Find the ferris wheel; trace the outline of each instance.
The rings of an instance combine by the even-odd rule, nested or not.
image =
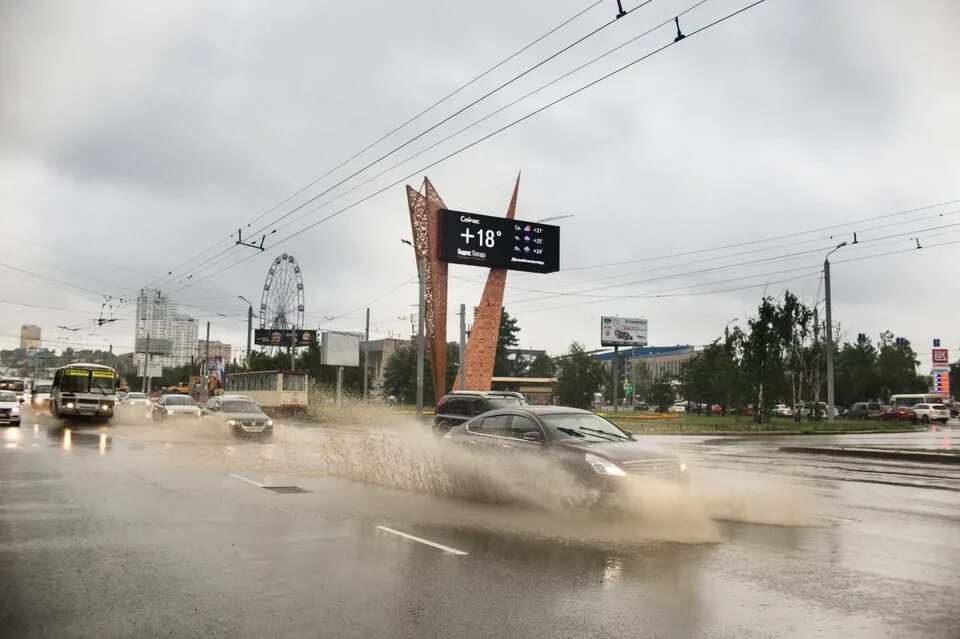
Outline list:
[[[273,261],[267,275],[262,294],[259,318],[261,329],[302,329],[304,325],[304,291],[301,270],[294,257],[285,253]]]

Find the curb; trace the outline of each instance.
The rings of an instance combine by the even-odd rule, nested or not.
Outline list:
[[[882,459],[930,463],[960,465],[960,454],[945,454],[891,450],[884,450],[857,448],[796,447],[780,447],[779,452],[813,454],[818,455],[851,457],[873,459]]]

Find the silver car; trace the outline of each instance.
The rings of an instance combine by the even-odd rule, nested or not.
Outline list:
[[[165,394],[160,397],[154,405],[150,413],[151,418],[156,421],[163,421],[168,419],[183,418],[191,418],[198,419],[201,415],[201,410],[190,396],[177,394]]]
[[[241,395],[220,395],[210,399],[203,410],[204,419],[215,419],[225,426],[236,437],[256,436],[265,439],[271,437],[273,433],[273,420],[263,412],[260,406],[249,397]]]

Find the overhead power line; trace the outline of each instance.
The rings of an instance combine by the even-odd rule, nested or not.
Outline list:
[[[273,212],[307,190],[402,129],[406,127],[459,93],[523,53],[591,10],[601,4],[604,0],[596,0],[532,41],[498,62],[430,105],[338,164],[304,186],[277,204],[263,212],[245,224],[246,228]],[[170,275],[217,247],[218,242],[181,265],[171,270]],[[232,234],[220,241],[232,240]],[[254,236],[260,233],[262,229],[253,233]],[[232,244],[228,249],[234,248]]]
[[[411,173],[304,227],[274,242],[270,247],[275,247],[324,223],[419,174],[495,136],[592,87],[681,42],[687,42],[693,37],[763,3],[768,0],[755,0],[754,2],[721,17],[691,32],[682,40],[674,40],[589,82],[487,134],[432,162]],[[194,282],[203,281],[239,264],[256,255],[252,253],[235,262],[194,280]],[[181,287],[176,291],[192,286],[193,281]]]

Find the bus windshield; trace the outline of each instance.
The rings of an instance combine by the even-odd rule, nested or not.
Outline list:
[[[0,390],[5,390],[17,392],[22,392],[25,387],[23,379],[4,379],[0,381]]]
[[[107,395],[113,394],[116,380],[112,371],[77,369],[66,369],[59,384],[61,392],[76,393],[91,393]]]

